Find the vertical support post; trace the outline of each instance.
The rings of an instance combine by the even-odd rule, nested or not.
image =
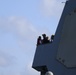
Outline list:
[[[45,75],[47,73],[45,72],[41,72],[41,74],[39,75]]]

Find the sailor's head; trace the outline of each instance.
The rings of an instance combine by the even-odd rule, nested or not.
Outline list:
[[[46,37],[46,34],[42,34],[43,37]]]
[[[40,39],[41,39],[41,36],[37,37]]]

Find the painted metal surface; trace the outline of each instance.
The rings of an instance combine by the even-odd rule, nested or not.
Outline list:
[[[33,64],[32,67],[38,71],[40,71],[40,72],[44,70],[46,71],[46,70],[52,71],[54,75],[76,75],[76,66],[75,66],[76,60],[75,59],[73,59],[73,57],[76,58],[73,56],[73,53],[74,53],[74,55],[76,54],[75,48],[76,49],[75,44],[74,44],[74,46],[71,47],[70,45],[72,44],[70,42],[68,42],[71,38],[70,37],[71,35],[74,35],[74,37],[76,37],[76,35],[73,34],[74,32],[76,33],[75,31],[76,27],[74,23],[73,26],[71,26],[72,24],[71,24],[72,22],[76,23],[76,21],[75,21],[76,17],[75,17],[76,15],[75,14],[72,14],[72,16],[68,15],[76,9],[76,0],[70,0],[66,2],[65,6],[56,31],[53,43],[50,43],[45,45],[41,45],[36,48],[36,53],[35,53],[35,57],[34,58]],[[76,43],[76,41],[75,41],[76,39],[74,38],[74,39],[72,38],[73,39],[73,43],[72,43],[73,44],[73,43]],[[66,63],[64,64],[65,60],[62,60],[62,58],[66,59]],[[69,32],[70,32],[70,30],[73,30],[73,31],[71,31],[71,35],[70,34]],[[70,21],[70,19],[74,19],[74,20]],[[67,38],[65,37],[68,34],[68,36],[67,37],[69,37]],[[68,48],[70,46],[71,48],[67,49],[66,48]],[[70,55],[73,56],[73,57],[69,57]],[[68,33],[66,28],[68,28]],[[72,51],[72,48],[74,47],[73,51]],[[63,34],[64,34],[64,38],[63,38]],[[66,38],[66,42],[65,42],[65,38]],[[64,44],[66,44],[67,45],[67,47]],[[64,45],[64,48],[63,48],[63,45]],[[67,55],[69,55],[68,58]],[[74,29],[72,29],[73,27]],[[65,51],[64,49],[66,49]],[[72,66],[74,66],[74,68]],[[70,18],[70,17],[72,17]],[[68,24],[70,24],[68,25]],[[69,25],[71,25],[69,26]],[[69,40],[68,39],[69,38]],[[67,43],[69,43],[67,44]],[[66,52],[66,51],[68,51]],[[68,53],[69,52],[69,54]],[[71,54],[72,53],[72,55]],[[72,59],[70,60],[70,59]],[[71,61],[71,60],[73,60]],[[67,33],[66,32],[67,32]],[[72,42],[72,41],[71,41]],[[67,42],[67,43],[66,42]],[[69,45],[68,45],[69,44]],[[69,51],[70,50],[70,51]],[[71,53],[70,52],[71,52]],[[75,53],[74,52],[75,52]],[[68,60],[69,60],[69,61]],[[70,61],[70,62],[69,61]],[[75,62],[74,61],[75,61]]]
[[[76,67],[76,14],[75,10],[71,12],[66,16],[66,17],[64,22],[62,32],[60,41],[57,55],[57,59],[63,64],[67,67],[69,68]]]

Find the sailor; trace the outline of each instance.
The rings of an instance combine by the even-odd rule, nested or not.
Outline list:
[[[42,40],[40,35],[37,40],[37,46],[41,44],[42,44]]]

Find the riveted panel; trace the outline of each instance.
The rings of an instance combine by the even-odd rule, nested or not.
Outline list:
[[[66,16],[66,17],[64,22],[62,32],[60,41],[57,55],[57,59],[63,64],[68,67],[76,67],[76,12],[74,11],[70,13]]]

